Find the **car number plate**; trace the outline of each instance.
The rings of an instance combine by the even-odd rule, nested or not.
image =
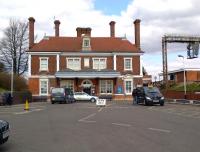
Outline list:
[[[157,103],[158,102],[160,101],[158,100],[153,100],[153,102]]]
[[[3,133],[3,139],[7,138],[9,135],[9,131],[7,131]]]

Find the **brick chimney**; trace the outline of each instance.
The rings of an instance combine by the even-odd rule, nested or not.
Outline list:
[[[109,23],[110,27],[110,37],[115,37],[115,21],[112,21]]]
[[[92,29],[88,27],[86,28],[77,27],[76,29],[77,33],[77,37],[81,37],[83,33],[84,34],[90,36],[91,36],[91,31]]]
[[[141,49],[140,46],[140,24],[141,20],[140,19],[136,19],[134,22],[135,28],[135,43],[136,47],[140,50]]]
[[[55,20],[54,22],[55,26],[55,36],[58,37],[59,37],[59,29],[60,21],[59,20]]]
[[[33,17],[29,17],[28,19],[29,21],[29,50],[32,46],[33,48],[34,42],[34,25],[35,19]]]

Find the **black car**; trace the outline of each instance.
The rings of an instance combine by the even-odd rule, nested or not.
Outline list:
[[[67,88],[52,88],[51,93],[51,103],[53,104],[57,102],[60,103],[70,103],[75,102],[74,95],[73,91],[71,89]]]
[[[7,121],[1,120],[0,121],[0,144],[6,143],[5,142],[8,140],[9,136],[9,123]]]
[[[142,103],[146,105],[161,104],[159,105],[164,106],[164,101],[165,103],[164,97],[160,92],[158,88],[156,87],[139,87],[141,88],[136,88],[136,90],[134,90],[135,94],[135,96],[137,99],[137,103]]]

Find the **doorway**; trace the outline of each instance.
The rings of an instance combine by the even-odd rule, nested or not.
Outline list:
[[[83,93],[84,92],[88,94],[91,95],[91,88],[93,84],[92,81],[88,80],[83,80],[82,85],[83,89]]]

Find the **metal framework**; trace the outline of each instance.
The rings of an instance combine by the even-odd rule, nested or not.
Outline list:
[[[167,53],[167,43],[188,43],[187,50],[187,57],[190,59],[197,58],[198,56],[199,50],[200,36],[191,36],[185,35],[171,34],[167,34],[162,37],[162,51],[163,67],[163,81],[167,88],[168,84],[168,70]]]

